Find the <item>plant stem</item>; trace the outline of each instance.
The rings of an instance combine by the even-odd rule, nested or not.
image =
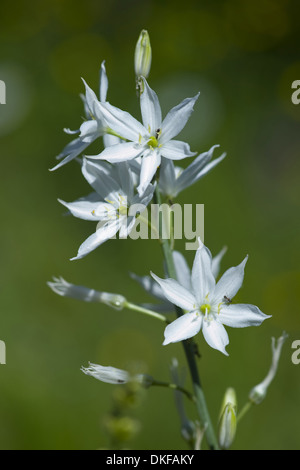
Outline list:
[[[169,388],[180,392],[186,395],[188,399],[194,402],[196,401],[195,398],[189,391],[182,387],[173,383],[164,382],[153,380],[153,383],[152,381],[151,386],[159,386]]]
[[[211,450],[218,450],[218,444],[212,424],[207,406],[205,397],[199,375],[195,357],[195,343],[191,340],[186,340],[182,342],[187,360],[193,384],[196,405],[201,424],[205,432],[207,443]],[[163,233],[162,228],[163,219],[159,225],[160,241],[165,259],[168,276],[174,279],[177,278],[175,266],[172,251],[168,239],[163,239],[161,235]],[[155,192],[155,200],[156,204],[161,205],[161,198],[158,186],[157,184]],[[174,306],[178,317],[185,313],[178,307]]]
[[[239,412],[237,417],[237,421],[238,423],[251,408],[253,404],[254,403],[249,400],[244,406],[240,412]]]
[[[166,323],[169,323],[166,317],[162,315],[157,312],[147,309],[139,305],[134,304],[130,302],[126,301],[124,305],[124,307],[131,310],[136,311],[160,320]]]

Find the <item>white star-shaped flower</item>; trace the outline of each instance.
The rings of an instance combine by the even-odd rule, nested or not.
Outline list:
[[[82,173],[94,190],[91,194],[76,201],[69,203],[59,200],[74,216],[86,220],[98,222],[97,229],[80,247],[77,256],[71,259],[73,260],[82,258],[119,232],[120,238],[126,238],[134,227],[136,222],[136,218],[147,206],[152,199],[155,186],[150,184],[142,197],[135,193],[133,174],[126,162],[113,166],[105,162],[92,162],[83,158]]]
[[[107,132],[114,132],[127,142],[121,143],[107,147],[99,155],[93,156],[89,156],[88,158],[105,160],[111,163],[120,162],[142,157],[140,176],[140,182],[138,187],[138,191],[141,196],[144,193],[161,163],[162,157],[173,160],[179,160],[196,155],[196,153],[191,151],[187,143],[172,139],[179,134],[186,124],[193,110],[193,107],[199,95],[199,92],[195,97],[185,99],[178,105],[171,109],[163,121],[162,114],[158,98],[156,94],[149,86],[146,80],[143,79],[144,90],[140,98],[140,103],[143,124],[138,121],[128,113],[121,110],[108,103],[95,103],[95,113],[99,112],[104,118],[108,126]]]
[[[225,348],[229,343],[228,335],[223,325],[238,328],[260,325],[264,320],[270,317],[261,312],[258,307],[248,304],[231,304],[231,300],[236,294],[242,285],[244,277],[244,268],[248,257],[246,257],[240,265],[228,269],[216,283],[212,268],[212,256],[208,249],[202,243],[195,255],[191,278],[191,288],[187,289],[173,279],[161,279],[152,273],[153,278],[159,283],[166,298],[186,312],[166,327],[164,345],[185,340],[194,336],[201,330],[207,343],[213,348],[218,350],[227,355]]]

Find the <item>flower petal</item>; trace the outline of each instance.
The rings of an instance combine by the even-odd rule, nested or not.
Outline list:
[[[98,194],[96,194],[97,200],[92,200],[95,199],[93,192],[93,199],[88,197],[79,199],[79,200],[69,203],[59,199],[57,200],[68,209],[72,214],[74,216],[81,219],[93,221],[97,221],[97,219],[93,213],[98,207],[100,203]]]
[[[119,229],[119,219],[109,222],[97,229],[97,231],[85,240],[79,248],[77,256],[70,260],[76,260],[80,259],[84,257],[106,241],[110,239],[115,236],[115,235]]]
[[[144,152],[144,148],[136,143],[130,142],[124,143],[118,143],[105,148],[100,154],[93,156],[86,156],[86,158],[93,160],[105,160],[111,163],[117,163],[122,162],[133,159],[139,156]]]
[[[173,160],[181,160],[185,158],[195,156],[197,152],[191,152],[189,144],[186,143],[181,141],[176,140],[172,140],[162,145],[161,154],[166,158]]]
[[[204,337],[207,343],[213,348],[218,350],[224,354],[228,356],[228,354],[225,349],[228,344],[229,344],[229,340],[228,335],[223,325],[217,321],[214,320],[210,321],[204,320],[202,329]]]
[[[194,336],[200,331],[203,321],[202,316],[197,314],[197,312],[193,312],[187,313],[181,316],[167,326],[164,333],[165,339],[162,345],[166,345],[168,344],[185,340]]]
[[[106,72],[105,64],[105,60],[101,62],[100,77],[100,85],[99,94],[100,100],[101,102],[105,102],[107,97],[108,85],[108,80]]]
[[[173,251],[173,258],[177,277],[177,281],[184,287],[188,290],[190,291],[192,290],[191,281],[191,271],[184,257],[181,253],[177,251]]]
[[[205,297],[209,294],[213,292],[215,287],[215,279],[212,272],[212,258],[209,249],[200,242],[200,246],[197,251],[195,257],[192,270],[192,275],[191,279],[192,281],[193,291],[197,299],[199,305],[205,302]]]
[[[56,158],[58,159],[62,159],[57,165],[50,169],[50,171],[54,171],[73,160],[74,159],[84,151],[90,144],[90,142],[84,142],[79,138],[77,138],[70,142]]]
[[[162,289],[165,296],[172,304],[176,305],[184,310],[191,311],[195,309],[196,300],[192,293],[188,291],[185,287],[181,286],[176,280],[170,278],[168,279],[162,279],[157,276],[151,272],[152,277],[158,282]]]
[[[220,264],[225,253],[226,253],[227,249],[227,248],[225,245],[217,255],[213,257],[212,262],[212,272],[215,278],[215,280],[218,276],[220,271]]]
[[[140,177],[140,181],[139,185],[137,189],[140,196],[142,196],[148,187],[152,180],[161,162],[161,157],[159,151],[155,150],[154,151],[150,150],[148,153],[143,156],[142,160]]]
[[[113,168],[108,169],[107,166],[103,166],[101,161],[99,165],[95,162],[92,162],[85,158],[84,157],[82,167],[82,172],[84,176],[89,183],[101,197],[102,199],[106,199],[110,201],[119,202],[120,186],[119,182],[112,177],[114,170]]]
[[[173,190],[176,184],[176,174],[174,164],[172,160],[165,158],[163,158],[161,164],[159,179],[159,187],[161,191],[164,195],[171,196],[173,196],[174,190]]]
[[[194,97],[185,99],[178,105],[172,108],[167,115],[164,120],[161,126],[162,132],[160,138],[160,143],[165,143],[167,142],[180,133],[180,132],[185,126],[193,110],[193,107],[200,93],[199,93]]]
[[[154,135],[156,130],[160,128],[162,119],[161,110],[158,98],[156,94],[149,86],[146,80],[143,78],[144,86],[144,90],[140,98],[140,102],[142,118],[144,126],[149,132],[150,134]]]
[[[253,305],[249,304],[234,304],[226,305],[222,305],[219,317],[220,322],[228,326],[235,328],[242,328],[250,326],[258,326],[265,320],[272,317],[261,312],[259,308]]]
[[[248,255],[238,266],[229,268],[222,276],[216,285],[215,290],[213,296],[215,302],[218,303],[223,301],[225,296],[231,300],[236,294],[241,287],[243,282],[244,276],[244,270],[248,257]]]
[[[149,135],[148,133],[143,125],[127,112],[123,111],[107,102],[103,103],[97,102],[95,105],[95,110],[102,115],[108,127],[112,129],[115,133],[119,134],[122,138],[127,139],[134,142],[139,142],[139,136]]]
[[[96,120],[89,120],[84,122],[83,122],[80,127],[80,137],[83,142],[87,142],[89,143],[93,142],[96,138],[102,134]]]

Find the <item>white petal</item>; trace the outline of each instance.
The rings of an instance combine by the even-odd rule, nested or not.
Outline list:
[[[90,142],[84,142],[79,138],[78,138],[69,143],[63,150],[62,153],[57,156],[57,160],[63,158],[56,166],[50,169],[50,171],[54,171],[73,160],[74,159],[87,148],[90,144]]]
[[[199,180],[207,174],[216,166],[222,161],[223,161],[226,156],[226,153],[223,153],[221,156],[209,163],[198,173],[197,177],[197,181]]]
[[[100,87],[99,94],[100,100],[101,102],[105,102],[107,97],[108,85],[108,80],[106,72],[105,63],[105,61],[103,61],[101,65],[100,74]]]
[[[165,158],[163,158],[161,164],[159,179],[159,187],[161,191],[164,195],[171,196],[173,196],[174,192],[174,188],[176,184],[176,175],[173,161],[169,159]]]
[[[177,280],[180,284],[188,290],[190,291],[192,290],[191,281],[191,271],[184,257],[181,253],[177,251],[173,251],[173,258],[176,272]]]
[[[89,143],[93,142],[96,138],[102,134],[96,121],[97,120],[88,120],[83,123],[80,127],[80,137],[83,142],[87,142]]]
[[[162,289],[165,296],[172,304],[176,305],[185,310],[190,311],[194,310],[196,305],[196,300],[192,293],[182,286],[175,280],[171,279],[162,279],[155,275],[156,274],[151,273],[152,277],[158,282]]]
[[[160,285],[149,276],[139,276],[134,273],[130,273],[130,277],[139,283],[144,289],[147,292],[154,297],[158,298],[160,300],[166,300]]]
[[[212,271],[215,278],[215,280],[218,276],[220,271],[220,265],[224,255],[226,253],[227,249],[226,245],[225,247],[221,248],[223,249],[212,259]]]
[[[122,162],[133,159],[139,156],[144,152],[144,148],[139,145],[132,142],[128,142],[124,143],[120,143],[105,148],[100,154],[93,156],[85,156],[92,160],[105,160],[111,163],[117,163]]]
[[[211,347],[220,351],[224,354],[228,356],[228,354],[225,349],[229,342],[228,334],[222,324],[214,320],[210,321],[204,320],[202,329],[204,337],[206,341]]]
[[[98,99],[96,95],[92,89],[88,86],[84,79],[82,79],[85,86],[86,92],[86,105],[88,106],[89,112],[91,116],[94,116],[94,106],[98,101]]]
[[[155,150],[154,151],[150,151],[145,154],[142,159],[140,178],[140,183],[137,189],[140,196],[145,192],[152,180],[159,166],[161,161],[161,157],[159,151]]]
[[[113,171],[113,167],[110,172],[107,171],[107,167],[102,167],[102,165],[97,165],[97,164],[86,159],[83,159],[82,172],[86,179],[102,198],[111,201],[118,203],[119,199],[119,194],[121,191],[120,185],[118,181],[111,177]]]
[[[185,314],[178,318],[166,327],[164,334],[165,338],[163,345],[168,345],[166,344],[182,341],[192,337],[196,335],[200,330],[203,322],[202,317],[195,312],[191,312]]]
[[[207,171],[206,170],[208,162],[211,160],[214,149],[220,146],[215,145],[207,152],[201,154],[185,169],[181,173],[176,182],[176,190],[177,194],[183,190],[197,182]]]
[[[111,223],[108,223],[101,227],[93,234],[87,238],[79,248],[77,256],[70,260],[77,260],[82,258],[94,250],[103,243],[108,240],[112,238],[117,232],[119,228],[119,220],[115,220]]]
[[[228,326],[235,328],[242,328],[250,326],[258,326],[265,320],[272,317],[261,312],[259,308],[253,305],[249,304],[231,304],[229,305],[222,305],[219,317],[220,322]]]
[[[148,135],[148,133],[143,125],[133,117],[127,112],[123,111],[107,102],[105,103],[101,103],[97,102],[95,106],[98,111],[104,118],[109,128],[118,134],[123,138],[134,142],[138,142],[140,136]]]
[[[196,152],[191,152],[190,147],[187,143],[180,141],[176,140],[172,140],[162,145],[161,154],[166,158],[173,160],[182,160],[182,159],[196,155]]]
[[[199,93],[194,97],[185,99],[178,105],[171,109],[165,118],[163,122],[161,127],[162,131],[160,138],[160,142],[163,143],[167,142],[177,135],[185,126],[193,110],[193,107],[199,95]]]
[[[99,204],[99,196],[97,195],[98,199],[97,201],[93,201],[83,198],[73,202],[69,203],[66,202],[62,200],[58,199],[58,201],[68,209],[72,214],[74,216],[81,219],[93,221],[97,221],[97,219],[94,214],[94,211],[98,208]]]
[[[128,162],[120,162],[122,163],[116,164],[116,168],[118,176],[119,181],[120,181],[123,192],[127,195],[129,201],[131,201],[133,196],[134,190],[134,183],[131,169],[130,168]]]
[[[193,265],[192,272],[192,281],[193,291],[197,300],[200,305],[206,302],[205,297],[213,292],[215,287],[215,279],[212,272],[212,259],[211,254],[208,248],[201,244],[196,253]]]
[[[242,261],[242,263],[235,267],[229,268],[222,276],[216,285],[215,290],[213,296],[215,302],[218,303],[223,301],[225,296],[231,300],[236,294],[241,287],[243,282],[244,276],[244,270],[246,262],[247,262],[248,256]]]
[[[149,132],[150,134],[154,135],[156,130],[160,128],[162,119],[161,110],[158,98],[156,94],[149,86],[146,80],[144,78],[144,90],[140,98],[140,102],[142,118],[144,126]]]

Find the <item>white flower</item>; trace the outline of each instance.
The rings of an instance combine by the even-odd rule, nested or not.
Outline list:
[[[141,304],[145,307],[156,311],[165,312],[174,311],[174,305],[166,299],[162,288],[156,281],[149,276],[139,276],[134,273],[130,273],[131,278],[138,282],[144,289],[148,293],[162,302],[161,304]],[[191,271],[183,255],[177,251],[173,251],[173,258],[176,274],[176,278],[179,283],[188,290],[191,289]],[[224,247],[212,260],[212,271],[215,278],[217,278],[219,274],[221,261],[228,247]]]
[[[145,385],[149,382],[150,384],[151,378],[143,374],[140,374],[132,376],[127,371],[119,369],[109,366],[103,366],[91,363],[89,363],[89,367],[87,368],[82,367],[81,370],[84,374],[91,376],[103,382],[113,384],[123,384],[128,382],[132,380]]]
[[[196,183],[197,182],[208,173],[225,158],[226,154],[225,152],[215,160],[211,161],[215,148],[220,146],[215,145],[207,152],[201,154],[185,169],[175,166],[172,160],[168,159],[163,159],[160,170],[159,185],[160,191],[169,198],[175,198],[180,192]]]
[[[77,157],[88,148],[89,145],[99,137],[103,136],[104,142],[104,146],[112,145],[121,141],[117,137],[108,135],[106,133],[107,125],[97,107],[97,113],[95,113],[95,103],[99,101],[96,95],[83,80],[86,90],[86,94],[82,98],[84,103],[84,107],[86,119],[82,124],[78,130],[72,131],[69,129],[64,129],[65,132],[70,135],[79,134],[79,137],[70,142],[56,158],[61,161],[54,167],[50,170],[53,171],[68,163]],[[108,86],[108,82],[104,60],[101,65],[100,74],[100,84],[99,95],[101,103],[106,101]]]
[[[80,247],[77,256],[71,259],[78,259],[82,258],[106,241],[114,237],[118,231],[121,238],[126,238],[134,227],[136,221],[136,217],[142,212],[152,199],[155,187],[150,184],[142,197],[134,193],[134,182],[131,171],[126,162],[113,166],[103,162],[93,162],[83,159],[82,170],[83,175],[93,188],[94,192],[85,197],[73,202],[69,203],[59,200],[74,216],[85,220],[94,221],[98,221],[97,230]]]
[[[87,302],[100,302],[118,310],[121,310],[126,302],[126,298],[119,294],[103,292],[88,288],[84,286],[75,285],[68,282],[61,277],[59,278],[54,277],[52,282],[47,283],[50,288],[57,294],[64,297],[68,297]]]
[[[247,304],[230,304],[231,300],[236,294],[242,285],[244,277],[244,268],[248,257],[239,265],[231,268],[226,271],[217,283],[213,274],[211,252],[202,244],[196,253],[191,276],[191,288],[187,289],[173,279],[161,279],[152,273],[153,278],[159,283],[167,299],[175,305],[187,312],[178,318],[166,327],[164,345],[188,339],[196,335],[201,329],[205,339],[210,346],[228,355],[225,349],[229,342],[227,333],[223,325],[239,328],[260,325],[268,316],[264,314],[255,306]]]
[[[158,167],[160,166],[162,157],[173,160],[179,160],[196,155],[190,149],[189,145],[181,141],[173,140],[185,126],[193,110],[193,106],[199,95],[184,100],[178,105],[171,109],[163,121],[160,106],[157,95],[149,86],[146,80],[143,78],[144,90],[140,98],[141,111],[143,124],[138,121],[128,113],[121,110],[108,103],[95,103],[95,113],[99,112],[104,118],[109,128],[128,142],[116,144],[106,148],[98,155],[87,158],[107,160],[112,163],[120,162],[134,159],[142,156],[140,179],[140,183],[138,189],[139,195],[143,194],[154,176]]]

